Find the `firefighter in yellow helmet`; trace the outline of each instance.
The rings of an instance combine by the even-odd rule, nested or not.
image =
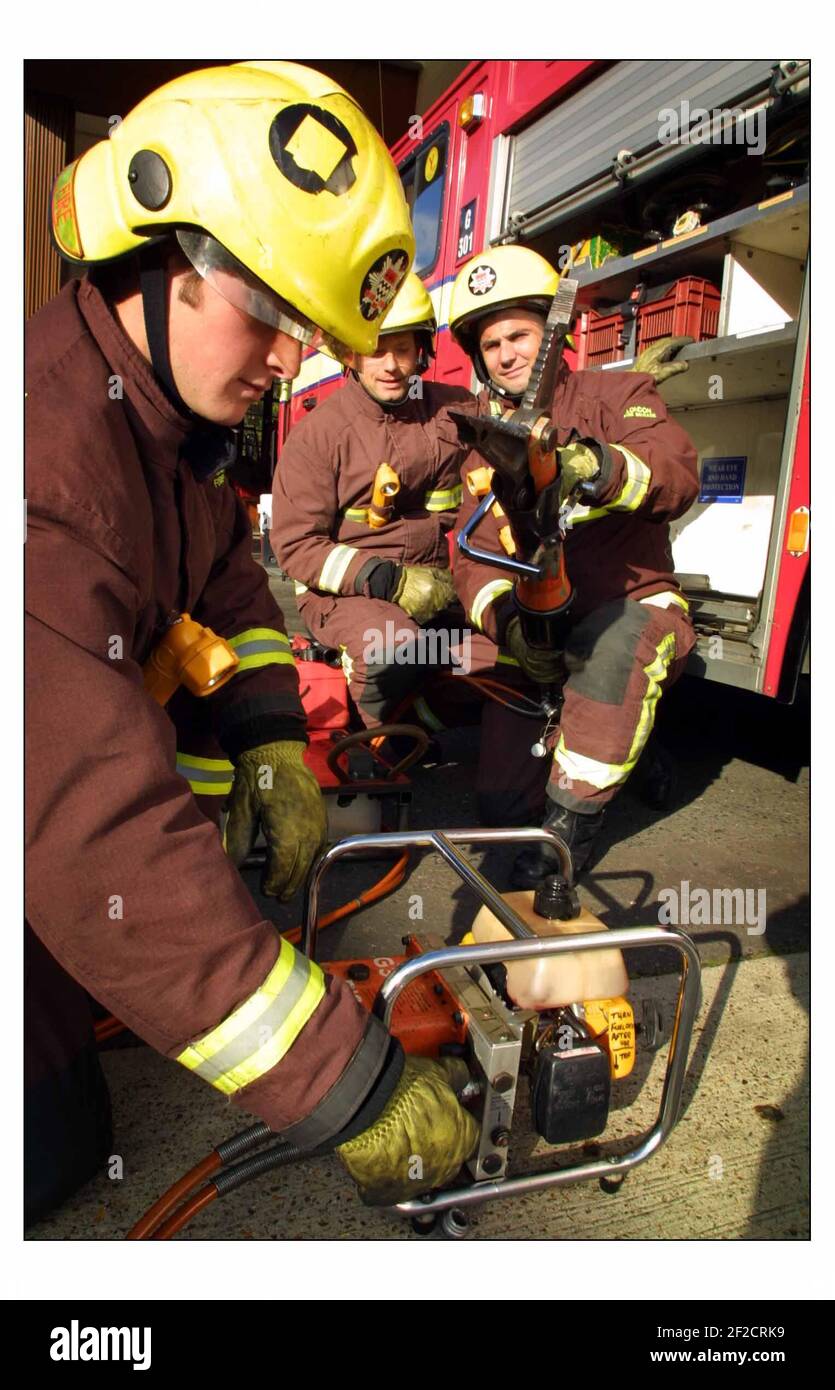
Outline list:
[[[695,638],[673,569],[668,523],[686,512],[697,494],[696,455],[689,438],[668,413],[654,383],[666,375],[669,344],[646,362],[647,371],[570,372],[563,363],[550,410],[558,431],[561,496],[571,505],[566,518],[565,564],[576,593],[568,615],[564,651],[544,655],[525,644],[508,573],[455,555],[456,586],[472,622],[509,652],[532,678],[545,685],[561,682],[564,699],[558,729],[552,731],[553,756],[544,823],[568,841],[577,874],[590,866],[593,847],[608,804],[629,777],[651,733],[658,697],[681,673]],[[451,299],[450,330],[471,359],[484,388],[479,397],[480,410],[500,414],[515,409],[525,392],[542,339],[545,319],[560,277],[544,258],[528,248],[512,245],[484,251],[465,265],[456,278]],[[539,848],[522,852],[515,867],[513,887],[528,888],[559,866],[553,852]],[[499,520],[489,512],[476,536],[478,546],[500,555]],[[459,524],[464,525],[477,503],[466,491]]]
[[[451,644],[426,639],[423,629],[454,602],[448,539],[461,497],[460,468],[467,451],[460,444],[448,409],[475,409],[472,393],[423,378],[434,352],[435,316],[430,296],[419,277],[411,272],[384,319],[376,352],[346,352],[346,382],[290,431],[274,478],[272,544],[284,570],[295,580],[301,615],[315,640],[341,651],[352,698],[366,727],[382,723],[426,675],[426,667],[451,656]]]
[[[371,1201],[415,1194],[452,1176],[473,1144],[476,1130],[437,1064],[406,1065],[399,1044],[356,1003],[350,991],[284,942],[248,895],[236,869],[261,827],[269,844],[265,891],[285,898],[299,886],[326,833],[320,791],[304,764],[305,721],[284,620],[251,553],[251,524],[224,479],[232,427],[272,382],[297,375],[302,347],[324,331],[361,353],[374,353],[380,321],[410,266],[414,239],[397,173],[379,137],[349,96],[322,75],[292,63],[253,62],[192,72],[153,93],[57,179],[52,206],[55,245],[80,273],[30,323],[27,334],[27,814],[27,1220],[40,1216],[89,1177],[111,1150],[109,1105],[84,988],[140,1036],[300,1146],[333,1143]],[[174,640],[184,613],[228,643],[226,679],[190,694],[181,689],[164,710],[143,683],[143,666]],[[181,731],[213,739],[211,752],[176,743]],[[407,1161],[416,1151],[424,1157],[424,1182],[410,1182]],[[215,822],[228,797],[227,857]]]

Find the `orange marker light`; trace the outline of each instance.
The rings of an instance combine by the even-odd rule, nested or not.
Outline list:
[[[486,100],[484,94],[476,93],[470,95],[459,108],[458,119],[459,126],[465,130],[475,128],[483,119],[486,113]]]
[[[797,557],[801,556],[808,550],[810,530],[810,509],[802,505],[793,511],[790,518],[786,544],[786,548],[791,555]]]

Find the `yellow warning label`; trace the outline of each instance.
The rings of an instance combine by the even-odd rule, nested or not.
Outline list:
[[[636,1036],[633,1010],[627,999],[617,998],[584,1002],[585,1022],[599,1042],[605,1047],[610,1059],[610,1070],[612,1077],[619,1080],[629,1075],[633,1068],[636,1054]]]
[[[326,183],[347,151],[343,141],[310,116],[306,116],[287,143],[286,150],[300,167],[316,173]]]

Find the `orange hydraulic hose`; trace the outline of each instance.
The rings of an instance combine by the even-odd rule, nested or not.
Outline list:
[[[219,1194],[214,1185],[210,1184],[191,1196],[183,1206],[158,1227],[151,1238],[155,1240],[166,1240],[177,1233],[197,1212],[217,1198]]]
[[[163,1226],[158,1225],[178,1202],[185,1197],[204,1179],[221,1168],[221,1159],[214,1150],[170,1188],[140,1219],[129,1232],[126,1239],[164,1239],[175,1233],[201,1208],[217,1196],[216,1190],[207,1188],[197,1194],[201,1199],[197,1205],[184,1207]],[[318,926],[319,930],[393,891],[403,881],[409,858],[408,849],[397,860],[381,879],[368,890],[319,919]],[[281,934],[294,945],[301,938],[301,926]]]
[[[384,896],[398,886],[403,880],[410,855],[407,849],[398,859],[389,871],[377,883],[354,899],[343,904],[318,920],[317,931]],[[300,939],[302,930],[300,926],[283,933],[282,936],[292,944],[296,944]]]
[[[174,1184],[140,1219],[127,1234],[126,1239],[131,1240],[148,1239],[153,1235],[157,1226],[179,1202],[221,1167],[221,1159],[218,1153],[214,1150]]]
[[[509,702],[493,692],[499,690],[511,695],[518,701],[523,700],[531,704],[532,712],[535,706],[533,701],[522,693],[488,677],[466,675],[462,673],[456,679],[461,680],[481,690],[497,703],[507,708],[518,711],[518,705],[514,705]]]

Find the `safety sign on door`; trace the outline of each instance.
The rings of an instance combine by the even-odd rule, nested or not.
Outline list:
[[[706,458],[701,462],[700,485],[698,501],[702,503],[714,502],[739,503],[743,500],[747,457],[742,455],[732,457]]]

